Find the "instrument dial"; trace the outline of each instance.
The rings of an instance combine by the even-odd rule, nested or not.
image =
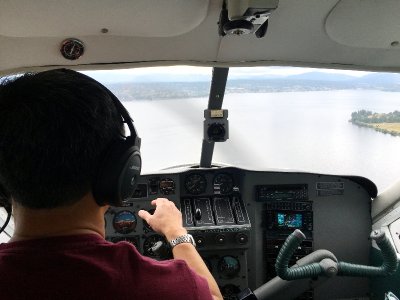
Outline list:
[[[222,173],[215,176],[213,184],[214,184],[214,190],[218,190],[219,188],[220,194],[228,194],[232,192],[233,186],[233,179],[230,174]]]
[[[241,292],[241,289],[237,286],[232,284],[228,284],[220,288],[224,300],[237,300],[237,294]]]
[[[137,223],[137,219],[134,213],[133,213],[129,211],[119,211],[114,217],[113,222],[113,226],[116,231],[117,232],[123,234],[127,234],[135,230]]]
[[[175,192],[175,183],[172,179],[168,178],[165,178],[161,179],[159,184],[160,192],[164,195],[174,194]]]
[[[60,51],[64,58],[68,59],[69,60],[75,60],[81,57],[84,53],[85,47],[82,41],[79,40],[74,38],[71,38],[64,40],[61,45]]]
[[[146,256],[155,258],[160,256],[155,253],[153,252],[151,248],[153,247],[156,242],[160,241],[164,243],[165,243],[165,238],[160,235],[156,234],[150,236],[144,241],[143,246],[143,254]]]
[[[218,270],[219,274],[225,278],[231,278],[236,277],[240,270],[240,264],[237,258],[236,258],[232,256],[224,256],[219,260],[218,265]]]
[[[205,177],[200,174],[195,173],[188,175],[185,180],[185,187],[186,191],[190,194],[197,195],[205,192],[207,186],[207,182]]]

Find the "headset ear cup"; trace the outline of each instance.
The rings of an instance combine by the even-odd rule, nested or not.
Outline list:
[[[119,196],[118,204],[122,204],[122,201],[127,198],[132,197],[137,185],[138,178],[140,174],[141,170],[141,159],[140,152],[138,147],[133,147],[129,149],[133,152],[129,156],[129,157],[126,161],[125,166],[124,166],[118,181]]]
[[[4,187],[4,186],[0,184],[0,207],[5,207],[10,205],[11,203],[10,195]]]
[[[92,187],[94,197],[98,205],[102,206],[108,204],[114,206],[121,206],[124,200],[132,196],[135,189],[137,180],[141,170],[141,159],[139,147],[127,140],[117,140],[112,146],[108,153],[100,163],[100,167],[97,175]]]

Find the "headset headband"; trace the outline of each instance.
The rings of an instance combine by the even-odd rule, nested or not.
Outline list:
[[[131,135],[126,137],[127,139],[132,138],[136,140],[135,144],[140,148],[141,142],[141,141],[133,124],[133,121],[129,113],[119,100],[106,86],[87,75],[82,73],[79,73],[87,79],[101,87],[110,97],[114,104],[119,114],[121,115],[123,123],[127,124],[128,127]],[[68,72],[72,70],[66,69],[62,69]]]

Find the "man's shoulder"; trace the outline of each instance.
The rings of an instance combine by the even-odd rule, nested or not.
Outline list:
[[[130,243],[123,241],[115,243],[111,243],[100,237],[92,236],[84,236],[74,237],[69,237],[3,244],[4,251],[0,251],[0,268],[9,270],[10,274],[9,283],[15,282],[19,278],[31,278],[25,282],[31,284],[26,288],[39,293],[40,284],[31,279],[32,274],[39,270],[37,278],[45,278],[55,290],[60,290],[62,285],[73,286],[75,292],[79,294],[83,290],[91,295],[99,294],[98,287],[102,286],[101,295],[120,295],[121,300],[128,294],[139,299],[152,299],[161,298],[165,300],[174,299],[210,299],[208,285],[204,278],[198,275],[182,260],[172,260],[158,261],[140,254],[136,247]],[[133,283],[137,288],[132,290]],[[2,256],[8,256],[4,261]],[[105,287],[104,282],[109,282]],[[25,267],[29,265],[29,270]]]

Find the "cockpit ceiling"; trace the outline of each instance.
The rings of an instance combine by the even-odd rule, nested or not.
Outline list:
[[[218,25],[223,0],[93,0],[89,1],[69,0],[60,1],[48,0],[0,0],[0,74],[60,66],[65,66],[80,69],[108,69],[132,67],[146,65],[171,65],[180,64],[224,66],[282,65],[389,71],[400,71],[400,2],[396,0],[323,0],[280,0],[277,9],[271,14],[266,36],[258,39],[254,34],[237,36],[219,36]],[[60,54],[60,47],[65,38],[76,38],[82,41],[85,47],[85,53],[77,60],[67,60]],[[267,3],[273,0],[260,0]],[[253,1],[240,1],[245,3]]]

